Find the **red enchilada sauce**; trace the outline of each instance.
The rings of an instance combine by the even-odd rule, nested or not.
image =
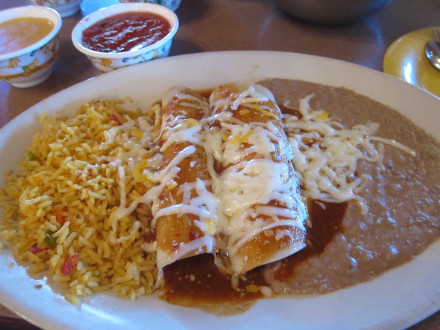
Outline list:
[[[155,14],[146,12],[129,12],[112,16],[99,21],[84,30],[82,38],[83,45],[87,48],[95,51],[113,53],[140,49],[149,46],[162,39],[170,32],[171,28],[170,24],[165,18]]]

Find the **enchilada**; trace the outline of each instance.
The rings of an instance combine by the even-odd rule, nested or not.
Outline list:
[[[198,93],[188,88],[173,88],[165,95],[158,116],[158,143],[163,159],[161,170],[161,177],[163,188],[159,196],[159,206],[153,210],[154,215],[153,222],[156,226],[157,236],[157,263],[159,269],[178,260],[203,253],[214,252],[216,224],[221,213],[218,209],[217,200],[211,191],[211,177],[207,167],[207,159],[203,134],[203,126],[201,120],[208,115],[209,109],[206,99]]]
[[[217,87],[211,94],[209,100],[212,118],[207,139],[214,154],[216,167],[220,180],[214,182],[214,192],[218,197],[228,221],[219,228],[227,237],[226,250],[232,272],[242,274],[258,266],[281,259],[298,251],[305,246],[305,230],[304,223],[307,217],[307,211],[300,195],[298,183],[292,163],[293,157],[290,145],[284,132],[281,117],[281,113],[271,93],[261,86],[246,84],[228,84]]]

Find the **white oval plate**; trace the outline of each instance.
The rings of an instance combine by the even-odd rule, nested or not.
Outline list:
[[[174,306],[153,297],[145,297],[134,302],[117,298],[111,293],[93,295],[78,307],[66,302],[60,293],[47,284],[47,278],[31,278],[21,266],[15,264],[11,267],[7,264],[14,261],[9,250],[0,250],[0,302],[34,324],[44,328],[118,329],[122,327],[133,329],[145,328],[158,329],[247,329],[251,328],[344,329],[364,328],[377,329],[404,328],[440,309],[440,242],[437,242],[411,262],[387,272],[372,281],[354,286],[347,289],[321,296],[294,298],[280,298],[261,300],[247,312],[235,316],[219,317],[194,309]],[[73,114],[78,106],[94,98],[112,98],[129,96],[144,109],[161,97],[162,93],[170,87],[180,85],[201,89],[232,81],[254,81],[274,77],[304,80],[333,86],[346,87],[398,110],[440,140],[440,101],[430,94],[388,75],[356,65],[331,59],[292,53],[253,51],[204,53],[172,57],[104,74],[60,92],[37,104],[13,120],[0,130],[0,173],[9,168],[16,168],[16,163],[22,160],[26,148],[39,125],[39,117],[42,112]],[[35,284],[43,284],[42,289],[36,289]]]

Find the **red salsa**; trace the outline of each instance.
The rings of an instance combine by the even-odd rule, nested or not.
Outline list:
[[[165,18],[155,14],[146,12],[129,12],[112,16],[99,21],[89,27],[83,31],[82,42],[85,47],[95,51],[114,53],[140,49],[155,43],[163,38],[170,32],[171,28],[170,24]]]

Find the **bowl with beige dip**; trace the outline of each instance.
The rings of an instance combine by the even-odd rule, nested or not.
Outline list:
[[[52,72],[55,62],[57,58],[60,45],[58,34],[62,24],[62,20],[58,12],[50,8],[37,6],[24,6],[0,11],[0,38],[2,42],[0,45],[0,80],[4,81],[13,85],[13,86],[22,88],[35,86],[48,78]],[[28,31],[25,35],[22,31]]]

